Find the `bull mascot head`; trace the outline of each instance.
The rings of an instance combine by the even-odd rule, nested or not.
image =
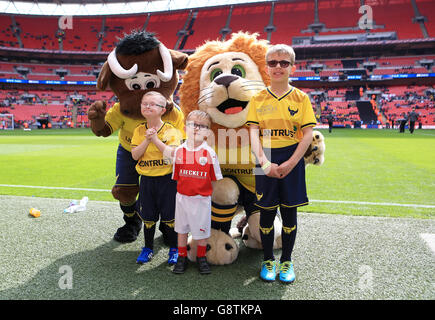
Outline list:
[[[168,102],[167,112],[171,112],[173,105],[172,96],[178,84],[178,74],[176,70],[185,68],[188,60],[187,54],[166,48],[152,33],[144,31],[134,31],[130,34],[126,35],[109,55],[100,72],[97,82],[97,88],[100,90],[105,90],[109,87],[115,94],[119,100],[121,111],[124,116],[134,119],[143,119],[140,110],[140,103],[143,95],[149,91],[158,91],[166,97]]]

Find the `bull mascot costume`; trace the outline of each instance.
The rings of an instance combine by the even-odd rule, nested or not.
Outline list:
[[[116,163],[116,182],[112,189],[112,196],[119,201],[125,225],[118,228],[114,236],[115,241],[126,243],[135,241],[142,227],[142,222],[138,214],[137,199],[139,188],[139,176],[135,168],[136,164],[131,155],[131,139],[135,128],[146,121],[142,115],[140,106],[143,95],[149,91],[158,91],[167,98],[167,112],[162,116],[163,121],[173,124],[177,129],[184,130],[184,116],[180,109],[172,100],[173,94],[178,84],[178,75],[177,70],[182,70],[186,67],[188,60],[187,54],[168,49],[151,33],[144,31],[134,31],[120,40],[116,47],[109,55],[100,72],[97,82],[97,88],[104,91],[110,89],[119,100],[106,112],[107,103],[103,101],[95,101],[88,110],[88,117],[92,131],[96,136],[107,137],[118,130],[119,145],[117,150]],[[166,243],[165,231],[169,226],[159,224]]]

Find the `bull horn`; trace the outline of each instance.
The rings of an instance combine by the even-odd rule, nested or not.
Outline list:
[[[129,70],[124,69],[119,63],[116,57],[115,48],[109,55],[107,60],[111,70],[116,76],[122,79],[127,79],[131,77],[136,74],[138,68],[137,64],[133,65]]]
[[[173,74],[173,70],[172,59],[169,51],[163,44],[159,44],[159,51],[163,61],[163,70],[165,71],[161,72],[160,70],[157,70],[157,74],[161,81],[167,82],[172,78]]]

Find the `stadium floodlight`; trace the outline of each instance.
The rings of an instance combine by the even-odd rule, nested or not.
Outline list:
[[[14,115],[12,114],[0,114],[0,130],[14,130]]]

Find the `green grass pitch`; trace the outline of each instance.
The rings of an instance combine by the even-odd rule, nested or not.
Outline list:
[[[193,263],[183,276],[173,275],[166,262],[168,249],[163,244],[161,234],[156,231],[155,254],[151,263],[142,266],[135,263],[144,241],[142,232],[134,243],[120,244],[112,239],[114,233],[123,223],[121,209],[110,193],[115,177],[115,161],[118,142],[117,135],[106,138],[96,137],[87,129],[62,129],[64,130],[0,131],[0,300],[19,299],[135,299],[237,300],[354,299],[434,299],[433,273],[433,254],[422,239],[421,234],[434,234],[435,190],[435,131],[418,129],[413,135],[390,130],[361,130],[335,129],[332,134],[322,129],[326,144],[325,163],[321,166],[308,166],[307,171],[307,187],[311,204],[299,209],[297,241],[292,257],[295,263],[296,282],[288,287],[279,283],[264,283],[258,278],[262,251],[248,248],[237,238],[240,249],[238,259],[229,266],[212,266],[212,275],[200,277]],[[68,214],[62,212],[71,199],[78,199],[89,196],[87,211]],[[27,213],[32,206],[41,210],[41,217],[34,219]],[[66,270],[71,270],[71,288],[64,289]],[[275,250],[275,256],[279,258],[281,250]],[[239,214],[232,223],[241,218]]]
[[[367,130],[335,129],[332,134],[322,129],[326,144],[325,163],[321,166],[308,166],[307,171],[307,185],[309,198],[314,201],[308,206],[301,208],[302,211],[311,212],[422,218],[433,217],[433,208],[391,205],[370,205],[365,203],[435,205],[435,187],[434,183],[435,171],[434,155],[435,145],[435,132],[431,130],[416,130],[414,134],[401,134],[394,130]],[[24,188],[10,187],[4,185],[17,185],[110,190],[114,181],[116,149],[118,142],[116,133],[108,138],[94,137],[89,129],[61,130],[6,131],[0,133],[0,167],[2,171],[0,178],[0,194],[58,198],[79,199],[85,194],[92,200],[114,201],[110,192],[52,189]]]

